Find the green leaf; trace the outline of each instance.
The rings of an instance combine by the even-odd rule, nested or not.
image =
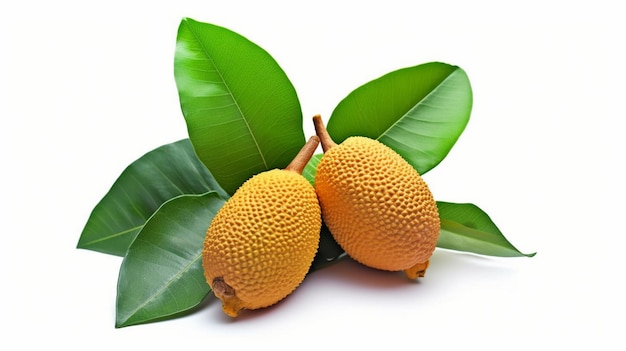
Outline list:
[[[308,180],[311,185],[314,185],[314,180],[317,167],[320,161],[323,154],[316,154],[315,156],[314,154],[305,167],[302,173],[303,176]]]
[[[468,77],[461,68],[442,63],[434,62],[394,71],[361,86],[352,92],[338,104],[330,117],[327,128],[335,142],[340,143],[349,136],[358,135],[376,139],[393,149],[407,160],[420,174],[424,174],[441,162],[449,152],[463,131],[469,120],[472,104],[472,92]]]
[[[484,255],[506,257],[532,257],[537,253],[525,254],[517,249],[507,240],[487,214],[475,205],[471,204],[460,204],[437,201],[441,222],[441,228],[439,240],[437,246],[441,248],[474,253]]]
[[[116,327],[121,327],[150,322],[176,316],[197,306],[211,290],[205,280],[201,259],[201,254],[207,229],[213,217],[225,202],[215,191],[202,195],[182,195],[163,204],[148,221],[130,247],[122,263],[119,274],[116,313]]]
[[[189,140],[186,139],[162,146],[147,153],[127,167],[93,210],[82,232],[77,247],[120,256],[124,256],[129,246],[150,216],[165,202],[177,196],[185,194],[200,194],[215,190],[225,198],[229,197],[215,180],[210,173],[197,158]]]
[[[300,104],[295,90],[285,73],[267,52],[244,37],[227,29],[186,18],[179,25],[176,47],[174,70],[182,111],[186,121],[190,138],[199,157],[226,191],[231,194],[244,182],[252,176],[263,171],[287,166],[305,142]]]

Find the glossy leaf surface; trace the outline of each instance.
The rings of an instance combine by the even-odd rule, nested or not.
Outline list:
[[[173,199],[163,204],[147,222],[131,246],[121,266],[118,281],[118,289],[116,311],[116,328],[153,321],[182,313],[198,305],[211,290],[204,277],[201,258],[204,239],[211,220],[225,202],[214,191],[203,195],[184,195]]]
[[[516,249],[504,236],[488,215],[478,207],[472,204],[461,204],[437,201],[441,222],[440,236],[437,247],[459,251],[470,252],[483,255],[506,257],[522,257],[520,256],[532,257],[536,253],[525,254]]]
[[[199,157],[226,191],[231,195],[244,182],[253,175],[274,168],[284,168],[294,157],[305,142],[300,104],[294,88],[285,73],[266,51],[242,36],[227,29],[187,18],[182,21],[179,27],[176,46],[174,70],[182,111],[187,125],[189,136]]]
[[[129,246],[150,216],[165,202],[175,197],[185,194],[200,194],[215,190],[227,199],[228,196],[196,156],[189,140],[185,139],[155,149],[147,153],[128,166],[117,179],[107,193],[94,208],[81,234],[77,247],[120,256],[124,256]]]
[[[443,63],[434,62],[394,71],[361,86],[352,92],[337,105],[328,122],[327,128],[334,141],[339,143],[350,136],[358,135],[376,139],[393,149],[407,160],[420,174],[424,174],[441,162],[449,152],[463,131],[469,120],[472,106],[472,92],[468,77],[461,68]]]
[[[314,154],[307,164],[304,169],[302,173],[303,176],[308,180],[310,184],[314,185],[314,181],[316,170],[320,160],[323,155],[324,154]]]

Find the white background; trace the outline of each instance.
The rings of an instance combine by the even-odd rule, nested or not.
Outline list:
[[[564,349],[575,346],[618,350],[624,303],[620,294],[624,229],[620,224],[623,196],[618,173],[610,168],[624,161],[618,141],[624,110],[615,106],[623,96],[623,10],[608,1],[524,1],[509,5],[496,1],[311,1],[307,2],[249,1],[110,1],[103,2],[39,1],[5,2],[0,6],[2,187],[1,330],[2,349],[60,346],[69,349],[217,349],[246,347],[277,349],[370,347],[430,349]],[[475,91],[471,121],[450,155],[425,177],[437,200],[475,203],[487,212],[505,234],[523,252],[538,252],[535,258],[497,259],[437,250],[426,278],[414,284],[399,275],[369,270],[347,260],[311,275],[293,295],[274,307],[232,320],[223,315],[215,299],[189,317],[120,329],[114,329],[116,284],[121,258],[74,248],[90,212],[127,165],[155,147],[187,137],[173,76],[173,55],[177,28],[183,16],[223,26],[244,35],[268,51],[286,71],[300,95],[307,135],[312,135],[309,117],[320,112],[327,119],[338,101],[356,87],[392,70],[438,60],[463,67]]]

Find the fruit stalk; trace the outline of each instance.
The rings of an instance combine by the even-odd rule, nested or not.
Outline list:
[[[299,174],[301,174],[309,161],[312,157],[320,142],[320,138],[316,136],[309,137],[309,139],[294,158],[290,163],[284,170],[293,171]]]
[[[232,317],[237,317],[238,314],[242,307],[241,306],[242,302],[236,295],[234,289],[230,286],[224,281],[223,277],[216,277],[212,282],[211,286],[214,292],[215,296],[222,300],[223,304],[223,311],[228,315]]]
[[[313,122],[317,136],[319,137],[322,147],[323,151],[325,152],[332,147],[337,145],[332,139],[328,133],[323,123],[322,119],[320,115],[315,115],[313,118]]]

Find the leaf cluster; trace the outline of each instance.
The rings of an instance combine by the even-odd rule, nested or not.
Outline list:
[[[124,257],[119,272],[116,311],[116,328],[170,318],[193,311],[211,292],[204,278],[201,262],[201,252],[205,233],[214,215],[243,182],[259,172],[286,166],[305,143],[302,113],[295,89],[285,73],[269,53],[239,34],[222,27],[185,18],[178,29],[174,62],[174,75],[189,138],[159,147],[147,153],[128,166],[93,210],[79,239],[78,248],[91,250]],[[360,135],[379,140],[399,153],[421,174],[428,172],[445,158],[468,123],[472,106],[472,90],[466,73],[459,67],[439,62],[431,62],[394,71],[358,87],[337,104],[327,124],[328,132],[338,144],[349,136]],[[506,239],[486,213],[474,205],[437,201],[442,223],[438,247],[484,255],[508,257],[533,256],[521,253]],[[323,225],[319,250],[310,270],[317,270],[346,256]],[[306,166],[303,175],[312,183],[320,157],[318,153]]]

